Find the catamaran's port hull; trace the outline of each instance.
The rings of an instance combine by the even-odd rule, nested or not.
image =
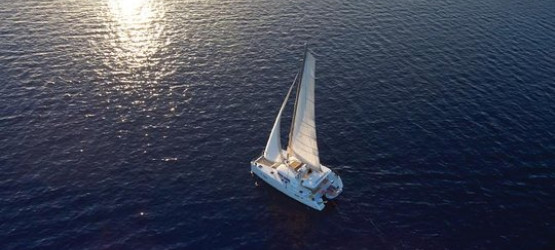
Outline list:
[[[282,182],[278,174],[277,170],[271,167],[262,165],[255,162],[251,162],[251,171],[261,179],[272,186],[281,192],[294,199],[312,208],[320,211],[324,209],[325,205],[320,195],[311,197],[308,195],[304,195],[298,194],[300,190],[304,192],[301,194],[306,194],[310,190],[304,189],[300,189],[292,183],[288,183]],[[296,181],[295,179],[290,181]]]

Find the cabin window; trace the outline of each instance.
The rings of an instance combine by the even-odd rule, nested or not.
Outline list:
[[[289,179],[280,173],[278,171],[278,174],[282,182],[287,183],[291,182],[290,181]]]

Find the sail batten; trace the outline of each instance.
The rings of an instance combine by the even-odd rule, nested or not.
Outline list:
[[[315,59],[310,52],[306,51],[305,55],[300,83],[298,87],[297,99],[296,99],[293,123],[291,128],[288,148],[288,152],[297,159],[307,164],[312,170],[321,171],[317,142],[315,120],[314,89],[315,91]]]

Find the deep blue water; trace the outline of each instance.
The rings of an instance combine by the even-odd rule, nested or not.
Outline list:
[[[3,1],[0,11],[0,249],[182,249],[306,249],[555,249],[555,0],[474,0],[272,1],[84,0]],[[321,162],[340,172],[345,185],[344,193],[322,212],[313,211],[264,185],[257,187],[249,172],[249,161],[261,152],[280,104],[298,68],[305,41],[317,55],[316,113]]]

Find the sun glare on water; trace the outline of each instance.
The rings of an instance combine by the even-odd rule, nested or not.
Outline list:
[[[127,17],[131,17],[136,16],[137,13],[146,14],[148,13],[148,8],[146,12],[142,12],[143,8],[149,1],[150,0],[110,0],[110,3],[109,3],[112,8],[117,10],[122,16]]]
[[[164,30],[164,25],[155,21],[161,19],[164,13],[163,6],[160,1],[150,0],[108,0],[108,8],[110,13],[111,23],[110,43],[114,49],[115,56],[120,63],[129,65],[133,67],[139,67],[144,64],[146,60],[158,51],[162,45],[161,39],[161,35]]]

